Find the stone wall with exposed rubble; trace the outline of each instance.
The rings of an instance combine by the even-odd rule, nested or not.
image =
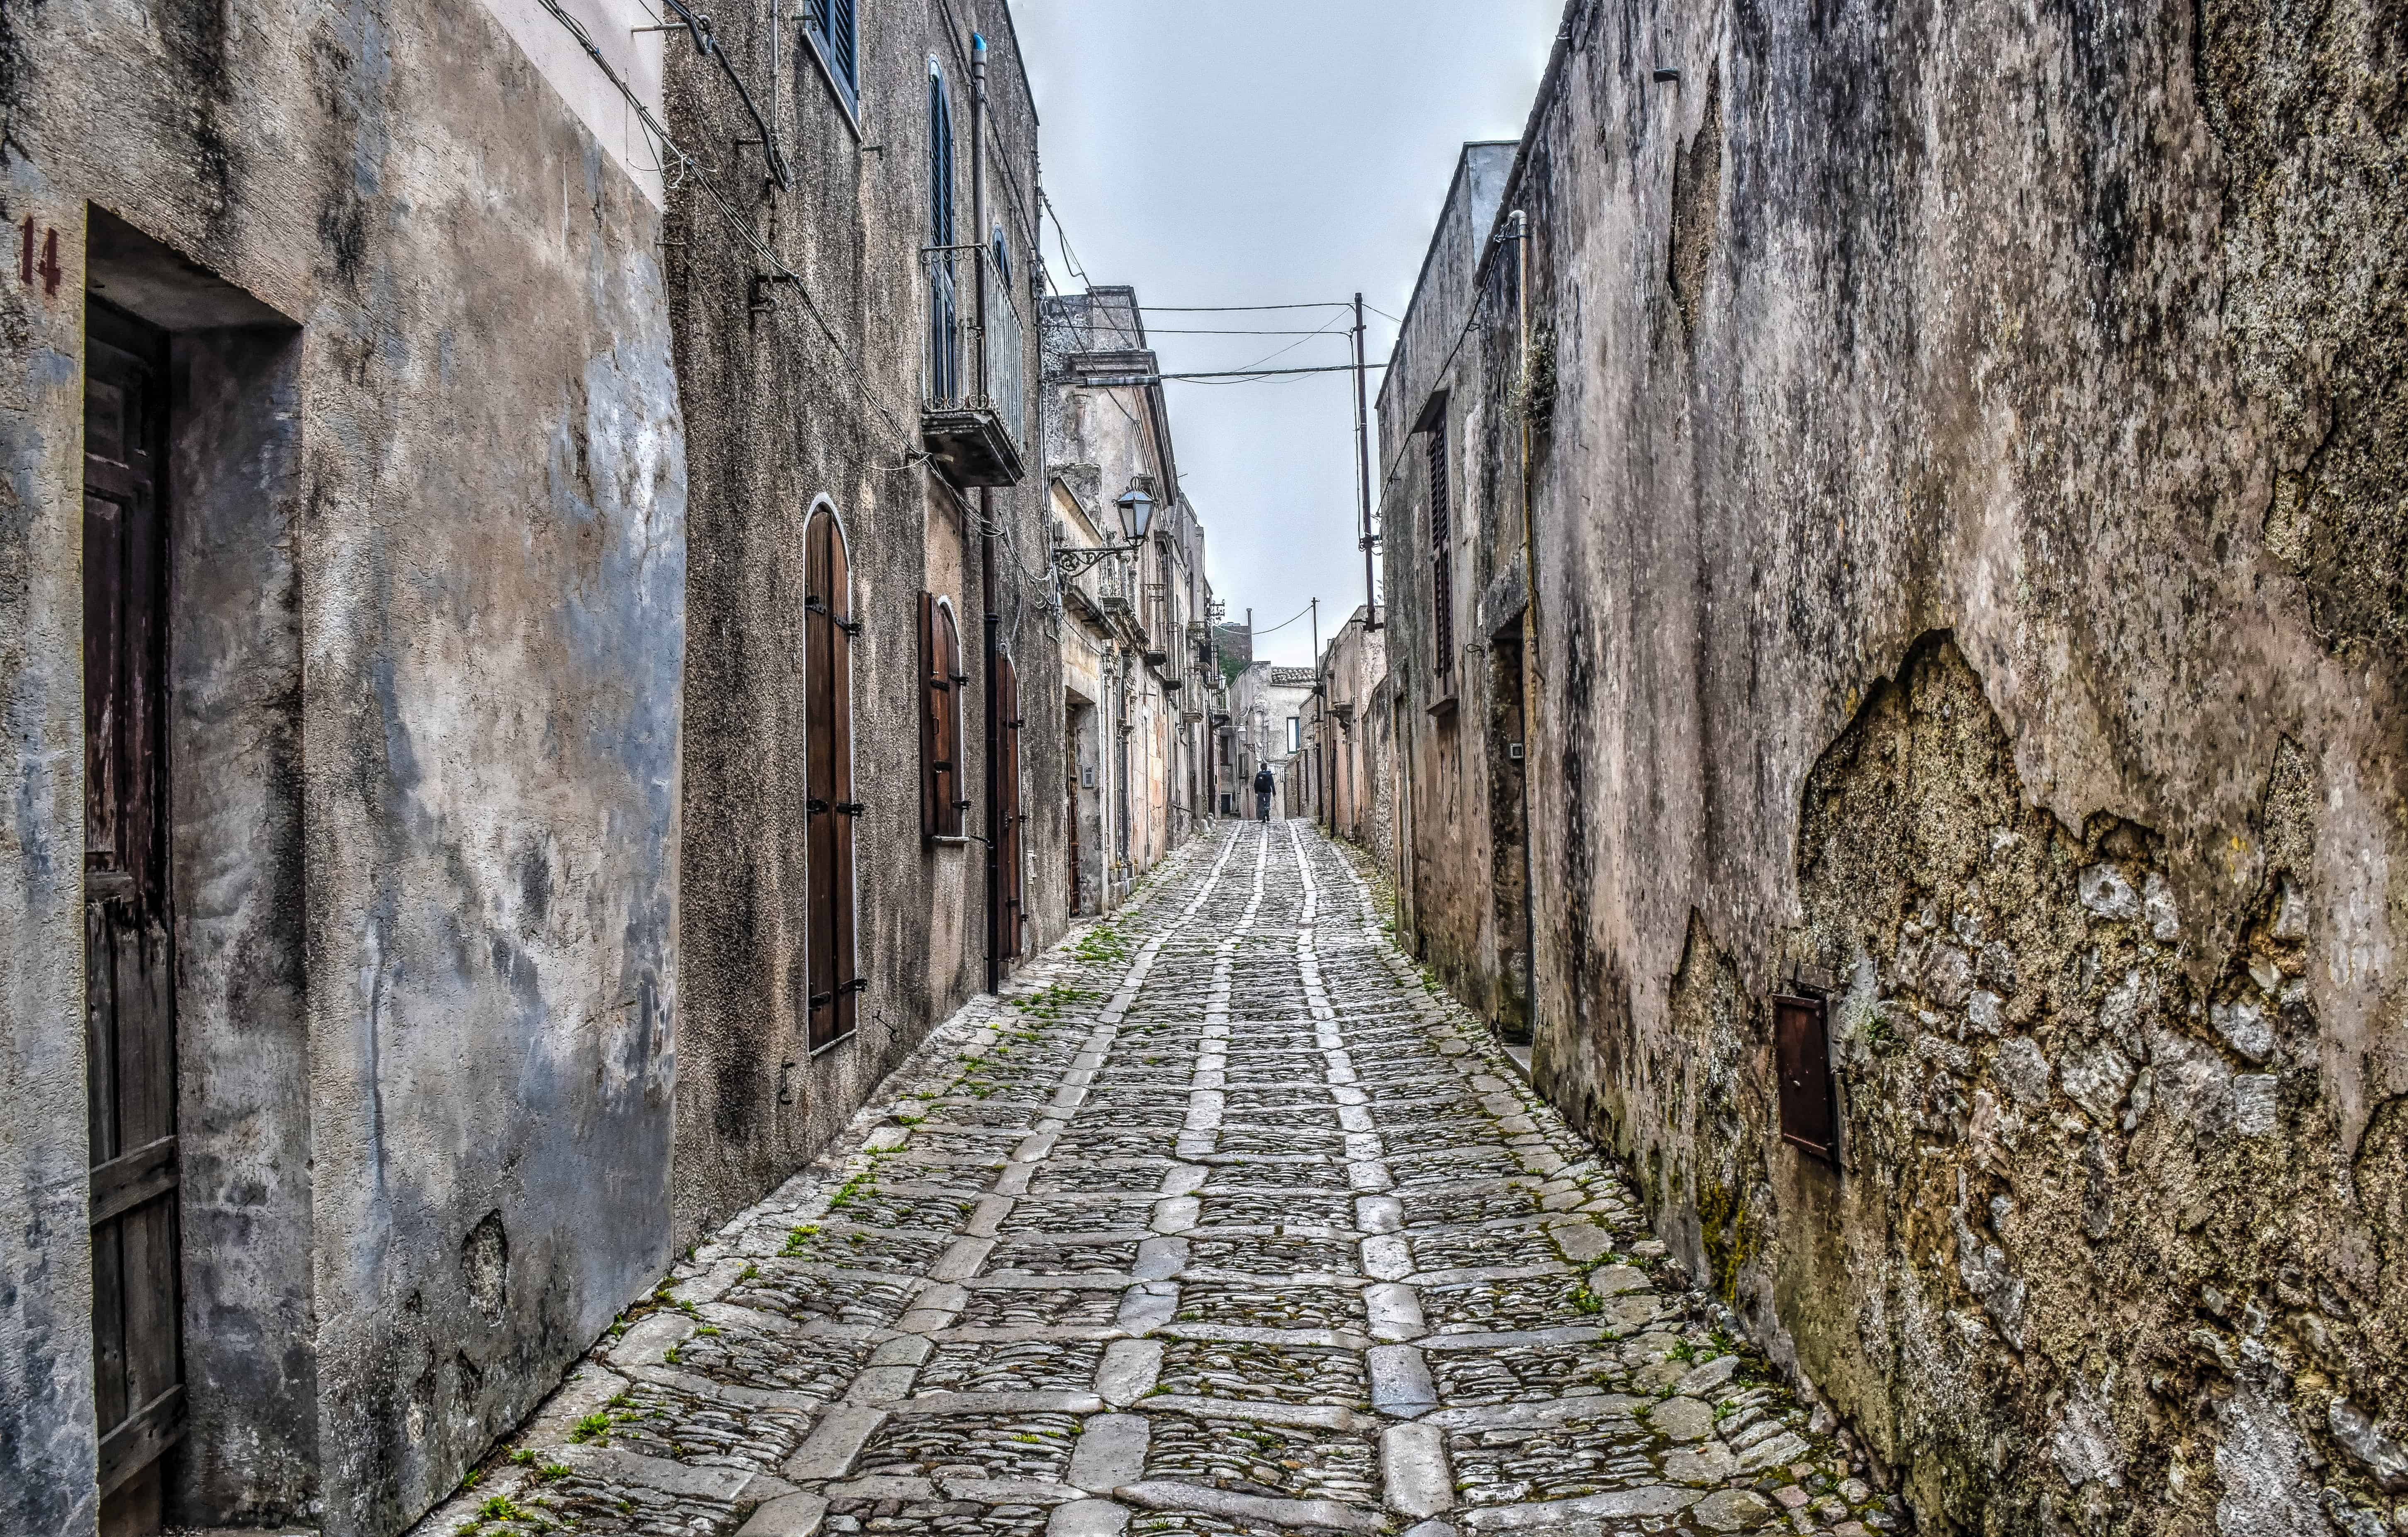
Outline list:
[[[1529,218],[1526,351],[1515,246],[1487,249],[1468,330],[1446,359],[1452,417],[1530,426],[1539,1081],[1557,1103],[1638,1163],[1662,1233],[1848,1424],[1935,1530],[2375,1533],[2408,1521],[2408,997],[2395,956],[2408,905],[2400,636],[2408,629],[2400,257],[2403,40],[2396,7],[2114,4],[2029,11],[1924,5],[1805,13],[1573,3],[1501,206]],[[1828,988],[1840,1149],[1828,1165],[1778,1140],[1770,997]],[[1475,549],[1518,542],[1521,433],[1465,431],[1459,512]],[[1412,518],[1389,517],[1393,646],[1418,667],[1431,625]],[[1421,872],[1476,869],[1477,808],[1415,822]],[[1384,461],[1407,464],[1423,399],[1383,400]],[[1460,574],[1456,635],[1486,629]],[[1406,804],[1440,803],[1454,782],[1411,780]],[[1417,720],[1436,695],[1410,678],[1401,716]]]

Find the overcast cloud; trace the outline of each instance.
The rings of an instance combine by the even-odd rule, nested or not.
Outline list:
[[[1148,306],[1342,301],[1356,292],[1393,317],[1407,304],[1461,143],[1519,135],[1558,22],[1563,0],[1234,0],[1195,7],[1138,0],[1014,0],[1013,16],[1040,113],[1043,181],[1088,281],[1132,285]],[[1321,597],[1324,641],[1363,598],[1354,463],[1352,378],[1341,373],[1254,383],[1167,385],[1182,487],[1206,524],[1210,576],[1234,620],[1249,607],[1266,630]],[[1274,366],[1348,362],[1340,310],[1225,315],[1150,313],[1147,326],[1166,371],[1244,367],[1300,339]],[[1310,661],[1306,620],[1262,639],[1262,654],[1287,664]],[[1308,329],[1328,322],[1332,337],[1166,334],[1205,328]],[[1047,260],[1057,289],[1082,287],[1048,229]],[[1370,315],[1369,357],[1385,360],[1396,328]]]

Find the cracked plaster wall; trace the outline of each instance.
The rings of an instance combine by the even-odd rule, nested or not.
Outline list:
[[[1577,0],[1502,201],[1529,214],[1533,350],[1525,388],[1512,248],[1494,247],[1467,284],[1470,331],[1417,299],[1382,407],[1395,656],[1408,660],[1409,916],[1468,998],[1496,987],[1474,885],[1432,874],[1482,867],[1484,817],[1442,810],[1455,770],[1429,750],[1428,613],[1405,436],[1435,388],[1474,448],[1457,516],[1496,571],[1519,537],[1518,435],[1478,426],[1528,411],[1537,543],[1537,867],[1540,1083],[1641,1168],[1664,1232],[1873,1450],[1936,1530],[2377,1531],[2402,1519],[2408,1378],[2400,1358],[2408,999],[2391,951],[2408,908],[2399,661],[2400,294],[2402,16],[2382,4],[1660,9]],[[1776,1141],[1769,996],[1803,966],[1828,977],[1842,1139],[1836,1172]]]
[[[0,17],[0,214],[60,233],[58,292],[0,273],[0,740],[13,767],[0,826],[0,1040],[8,1085],[0,1135],[0,1530],[75,1534],[95,1519],[81,975],[80,374],[90,230],[112,213],[274,324],[179,335],[172,372],[192,427],[174,444],[176,796],[189,1440],[168,1461],[171,1518],[319,1524],[328,1534],[393,1531],[448,1489],[669,1258],[668,1119],[678,1002],[675,914],[685,495],[681,429],[656,250],[658,214],[485,9],[406,4],[315,7],[36,0]]]

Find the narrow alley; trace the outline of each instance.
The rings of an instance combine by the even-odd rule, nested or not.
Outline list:
[[[0,0],[0,1537],[2408,1537],[2408,0]]]
[[[1756,1359],[1735,1352],[1731,1324],[1647,1235],[1624,1173],[1562,1127],[1476,1025],[1394,947],[1358,861],[1302,822],[1241,825],[1188,847],[1120,917],[1088,929],[935,1037],[911,1087],[871,1105],[833,1155],[704,1245],[596,1347],[566,1391],[461,1494],[420,1526],[426,1537],[545,1531],[799,1537],[817,1531],[1068,1537],[1400,1530],[1417,1537],[1513,1530],[1865,1532],[1899,1525]]]

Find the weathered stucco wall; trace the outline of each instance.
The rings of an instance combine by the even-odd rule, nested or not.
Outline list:
[[[1379,397],[1383,591],[1392,595],[1383,655],[1405,706],[1395,740],[1400,770],[1411,776],[1412,811],[1398,874],[1404,930],[1417,954],[1484,1018],[1521,1020],[1520,910],[1502,916],[1492,883],[1461,878],[1466,870],[1521,869],[1520,847],[1500,842],[1493,812],[1519,811],[1519,797],[1493,793],[1511,770],[1494,693],[1497,635],[1518,633],[1524,605],[1518,488],[1518,419],[1497,377],[1499,359],[1480,327],[1497,319],[1478,282],[1490,250],[1515,146],[1491,142],[1466,145],[1460,156]],[[1451,626],[1441,643],[1432,521],[1433,440],[1446,482]]]
[[[143,8],[50,0],[0,20],[0,213],[59,235],[60,283],[0,281],[0,737],[11,766],[0,892],[0,1530],[88,1530],[95,1511],[83,1092],[80,338],[86,283],[176,331],[172,635],[187,1382],[194,1431],[170,1459],[170,1511],[199,1521],[311,1519],[330,1533],[390,1531],[453,1486],[471,1457],[521,1416],[670,1253],[666,1148],[678,996],[675,936],[685,473],[652,208],[485,10],[404,4],[304,9],[169,3]]]
[[[1519,423],[1531,423],[1538,608],[1537,854],[1539,1077],[1551,1094],[1641,1164],[1665,1232],[1835,1407],[1938,1530],[2375,1531],[2400,1517],[2405,1460],[2408,1002],[2395,951],[2408,905],[2399,636],[2408,618],[2401,571],[2401,32],[2396,7],[2251,5],[1675,10],[1575,3],[1503,206],[1531,220],[1527,392],[1512,247],[1491,253],[1461,363],[1510,432],[1479,433],[1466,499],[1488,538],[1518,524]],[[1816,973],[1829,980],[1842,1137],[1836,1170],[1776,1141],[1769,995]],[[1473,850],[1425,747],[1406,790],[1421,861]],[[1420,558],[1389,516],[1396,648],[1428,630],[1396,562]],[[1383,431],[1411,429],[1416,399],[1383,404]],[[1413,704],[1433,697],[1412,652]]]
[[[1012,248],[1031,405],[1023,484],[990,493],[999,529],[1000,642],[1016,660],[1020,680],[1029,940],[1048,944],[1067,922],[1058,640],[1020,573],[1043,574],[1043,499],[1031,293],[1036,118],[1003,6],[922,4],[863,20],[860,71],[864,139],[797,26],[785,24],[781,132],[794,187],[765,183],[760,149],[729,145],[744,109],[714,70],[674,71],[668,92],[675,132],[723,159],[722,182],[761,187],[776,250],[804,284],[752,284],[761,264],[698,189],[673,193],[670,288],[694,465],[687,665],[684,982],[675,1185],[680,1245],[707,1233],[807,1162],[935,1022],[986,984],[987,845],[924,841],[920,820],[919,600],[928,591],[950,602],[963,646],[967,832],[985,835],[986,667],[978,491],[957,491],[918,456],[924,304],[920,249],[928,242],[928,77],[934,57],[951,93],[959,238],[972,235],[970,34],[989,39],[987,213]],[[855,1035],[815,1055],[809,1050],[804,627],[806,519],[824,499],[843,523],[852,563],[852,650],[857,949],[862,978]],[[723,18],[723,44],[739,60],[769,57],[767,12]]]

